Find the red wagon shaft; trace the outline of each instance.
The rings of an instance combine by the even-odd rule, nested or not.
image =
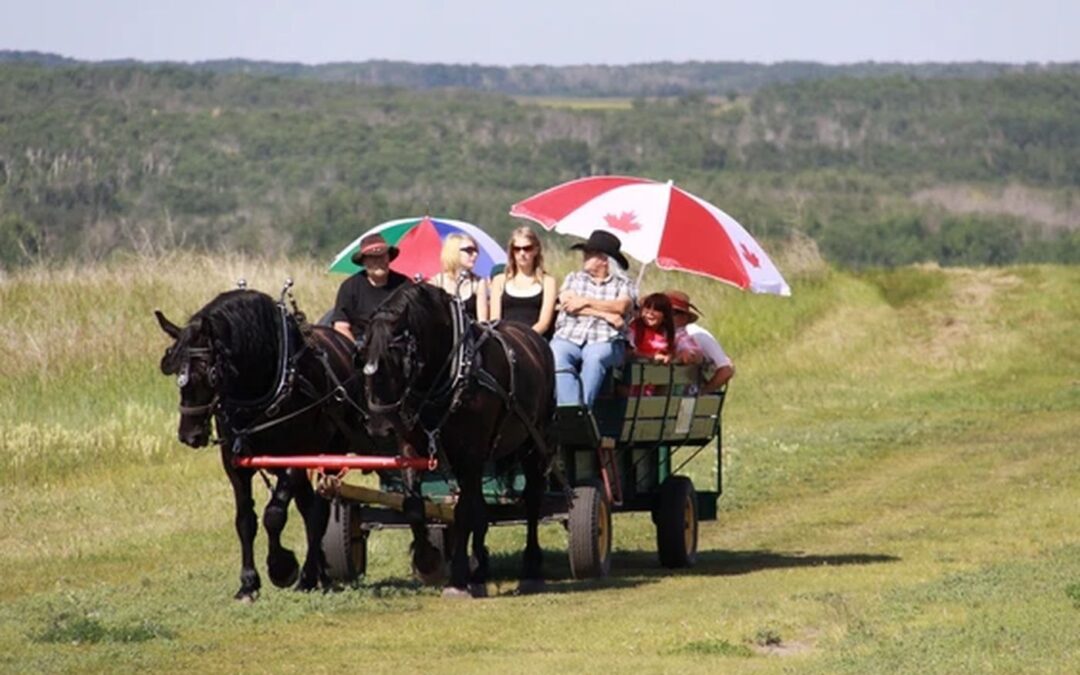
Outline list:
[[[284,456],[241,456],[233,458],[233,465],[240,468],[264,469],[287,468],[326,470],[349,470],[353,469],[366,470],[408,469],[433,470],[437,467],[437,461],[433,458],[384,457],[380,456],[350,456],[318,454],[314,455]]]

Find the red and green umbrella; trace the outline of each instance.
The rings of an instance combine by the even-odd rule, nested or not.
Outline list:
[[[426,279],[441,271],[440,257],[443,244],[447,236],[453,233],[466,234],[476,241],[479,251],[474,272],[482,276],[490,276],[493,267],[506,264],[506,254],[504,248],[476,225],[452,219],[424,216],[389,221],[373,227],[356,238],[335,257],[329,268],[330,272],[352,274],[361,269],[351,259],[363,238],[371,234],[380,233],[388,243],[397,247],[401,254],[390,264],[390,268],[414,279],[418,275]]]

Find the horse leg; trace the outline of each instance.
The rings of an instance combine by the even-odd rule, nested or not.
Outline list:
[[[272,583],[279,588],[288,587],[296,582],[299,574],[299,566],[297,558],[293,551],[283,546],[281,542],[281,535],[288,520],[288,507],[292,497],[291,471],[276,471],[277,483],[264,510],[263,520],[269,543],[267,566]]]
[[[423,499],[421,495],[419,473],[412,469],[408,469],[404,471],[405,487],[405,497],[402,507],[403,513],[413,535],[412,549],[413,567],[418,578],[425,583],[437,583],[443,572],[443,560],[440,552],[429,540]]]
[[[519,593],[532,593],[542,591],[545,586],[542,571],[542,550],[539,544],[538,536],[540,513],[544,490],[544,471],[538,451],[532,450],[524,463],[526,475],[524,494],[527,524],[527,538],[523,556],[523,566],[521,579],[519,583]]]
[[[478,488],[472,501],[472,539],[473,553],[470,566],[469,589],[471,597],[487,597],[486,583],[489,575],[489,554],[485,544],[486,535],[489,527],[486,503],[483,496],[482,490]]]
[[[329,500],[315,494],[311,484],[304,472],[300,471],[294,477],[294,492],[296,502],[304,520],[307,545],[307,552],[299,580],[295,588],[299,591],[310,591],[320,586],[325,590],[332,589],[332,583],[326,571],[326,564],[321,543],[329,521]]]
[[[460,492],[454,511],[454,527],[457,535],[453,537],[453,549],[450,553],[450,578],[443,591],[443,597],[471,597],[468,590],[468,582],[470,569],[468,547],[469,538],[472,530],[471,523],[472,514],[471,499],[471,485],[458,476]]]
[[[454,512],[454,525],[457,535],[454,539],[454,547],[450,564],[450,580],[443,592],[444,597],[473,597],[472,591],[478,591],[476,580],[480,578],[486,579],[486,551],[483,547],[483,537],[486,532],[486,519],[483,525],[483,532],[477,532],[477,516],[486,517],[484,510],[478,509],[476,499],[483,501],[482,490],[482,477],[477,471],[459,472],[458,479],[460,493]],[[474,540],[473,550],[477,557],[477,570],[483,568],[479,578],[472,570],[468,546],[471,536]]]
[[[222,443],[221,456],[226,473],[233,487],[235,506],[235,527],[240,541],[242,562],[240,579],[241,585],[233,599],[251,603],[257,599],[261,583],[254,561],[254,541],[257,530],[257,519],[252,498],[251,479],[254,471],[247,469],[239,469],[232,465],[231,443]]]

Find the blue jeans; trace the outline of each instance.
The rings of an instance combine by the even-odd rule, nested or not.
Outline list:
[[[583,394],[585,406],[591,407],[601,387],[607,372],[610,368],[619,365],[624,361],[625,341],[587,343],[581,346],[560,337],[554,337],[550,344],[554,358],[556,371],[556,395],[558,405],[579,405]],[[575,373],[580,373],[580,391],[578,377]]]

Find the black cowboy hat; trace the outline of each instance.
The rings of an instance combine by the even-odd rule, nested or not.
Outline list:
[[[603,253],[615,259],[624,270],[628,268],[628,262],[625,256],[620,252],[621,246],[620,240],[614,235],[608,232],[601,230],[594,230],[590,235],[586,242],[574,244],[569,248],[590,251],[594,251]]]
[[[363,257],[369,255],[377,255],[388,254],[390,262],[392,261],[399,255],[399,250],[396,246],[388,245],[384,237],[378,233],[374,233],[363,238],[360,243],[358,248],[351,257],[352,263],[363,266]]]

